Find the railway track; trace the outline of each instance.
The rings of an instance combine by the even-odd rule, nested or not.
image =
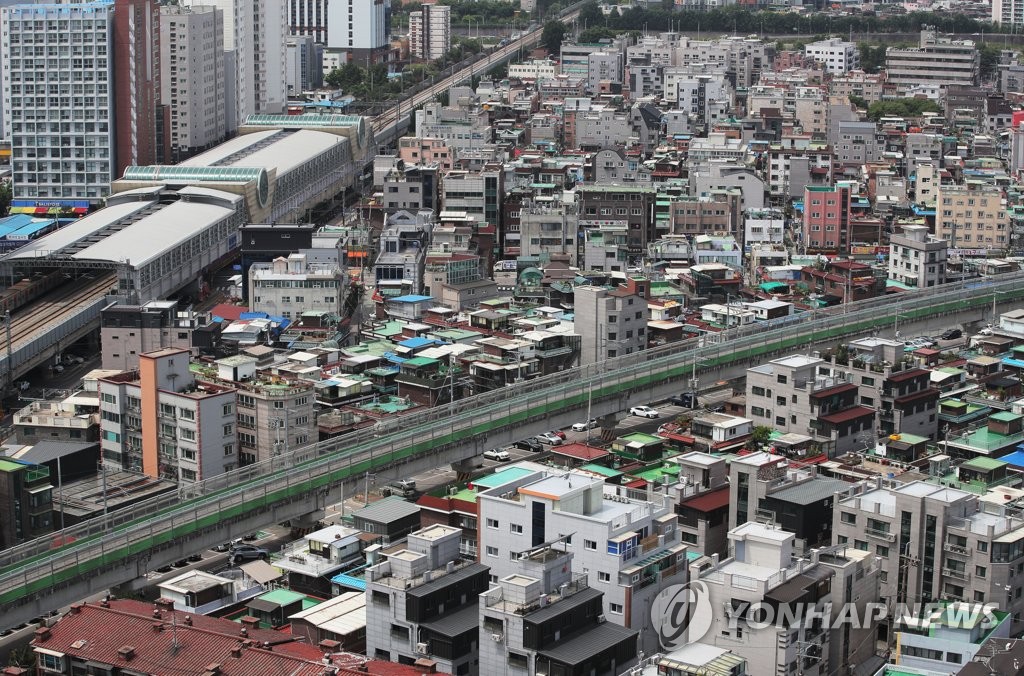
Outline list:
[[[13,312],[11,316],[10,336],[12,350],[34,338],[41,328],[60,322],[84,304],[105,294],[110,287],[116,283],[116,275],[110,271],[97,274],[90,279],[78,278],[47,293],[36,301]],[[4,329],[0,334],[0,353],[7,352],[7,333]]]

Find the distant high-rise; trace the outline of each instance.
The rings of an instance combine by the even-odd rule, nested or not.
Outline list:
[[[436,60],[441,58],[451,49],[451,33],[450,26],[451,6],[435,4],[424,4],[419,12],[410,13],[410,50],[413,57],[428,60]]]
[[[26,4],[3,8],[0,17],[4,70],[3,93],[5,114],[4,135],[12,141],[13,196],[24,199],[45,198],[89,199],[98,201],[109,192],[109,183],[116,177],[117,163],[115,129],[113,122],[115,107],[114,2],[104,1],[70,4]]]
[[[210,147],[223,139],[226,133],[226,107],[224,103],[227,78],[225,77],[223,11],[211,5],[186,7],[175,5],[166,5],[161,8],[161,103],[167,107],[167,132],[169,136],[169,154],[165,161],[176,163]]]
[[[287,22],[289,34],[302,36],[311,35],[315,43],[326,44],[327,40],[328,10],[328,0],[288,0],[287,9],[288,13]]]
[[[380,63],[386,61],[390,43],[390,0],[331,0],[328,10],[327,37],[327,48],[333,52],[343,52],[346,56],[345,61],[366,65],[368,63]]]
[[[233,76],[235,83],[235,113],[233,120],[228,120],[228,128],[233,129],[251,114],[281,114],[284,110],[286,99],[285,83],[286,17],[284,0],[205,0],[191,4],[211,4],[222,10],[224,18],[224,50],[234,53],[234,74],[228,73],[228,82]]]
[[[160,9],[156,0],[115,0],[113,40],[114,98],[114,125],[116,160],[115,177],[120,177],[127,166],[156,164],[159,156],[166,157],[166,148],[157,148],[167,140],[157,128],[163,125],[164,110],[160,107],[161,76],[160,61]]]

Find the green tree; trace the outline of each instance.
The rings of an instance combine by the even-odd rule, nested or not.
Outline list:
[[[12,199],[12,188],[11,183],[4,181],[0,181],[0,216],[4,216],[8,215]]]
[[[602,24],[604,20],[604,16],[596,2],[588,2],[581,7],[577,22],[579,26],[588,27],[597,26]]]
[[[566,27],[561,21],[553,20],[545,22],[541,37],[541,45],[551,54],[559,54],[561,45],[566,32]]]
[[[862,109],[867,109],[869,104],[864,98],[854,95],[849,95],[848,98],[850,102],[855,108]]]
[[[366,75],[364,69],[357,64],[350,62],[333,70],[325,76],[325,83],[332,87],[336,87],[346,90],[353,88],[363,83]]]
[[[755,426],[752,432],[751,439],[753,447],[751,450],[757,450],[768,443],[774,430],[768,426]]]
[[[868,108],[868,118],[877,122],[881,117],[918,117],[927,112],[941,112],[941,108],[938,103],[929,99],[914,99],[907,99],[892,100],[873,102]]]

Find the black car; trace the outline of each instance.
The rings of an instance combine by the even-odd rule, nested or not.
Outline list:
[[[697,407],[697,396],[692,393],[684,393],[680,395],[674,395],[667,400],[670,404],[686,408],[692,409]]]
[[[540,452],[544,450],[543,446],[534,438],[529,438],[520,440],[513,443],[512,446],[518,449],[534,452]]]
[[[956,340],[962,338],[962,331],[959,329],[953,328],[955,329],[950,329],[945,332],[940,336],[940,340]]]

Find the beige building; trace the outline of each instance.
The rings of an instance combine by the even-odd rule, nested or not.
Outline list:
[[[954,186],[940,185],[936,192],[936,234],[938,238],[948,241],[950,249],[1005,249],[1010,241],[1010,219],[999,188],[976,182],[968,182],[967,184]]]
[[[195,312],[190,308],[180,309],[176,300],[157,300],[148,302],[141,306],[115,305],[104,310],[101,315],[101,365],[103,369],[122,371],[138,368],[140,354],[165,348],[190,349],[194,330],[206,323],[207,315]]]
[[[245,465],[265,460],[317,440],[314,387],[312,382],[300,380],[285,380],[276,376],[267,376],[257,370],[258,360],[252,356],[238,355],[216,360],[217,380],[237,388],[237,414],[239,465]]]
[[[938,33],[933,26],[926,26],[921,32],[919,46],[914,48],[889,47],[886,52],[886,68],[888,81],[904,91],[919,86],[942,86],[952,84],[977,84],[980,62],[979,54],[972,40],[955,40],[949,35]]]
[[[870,103],[882,100],[883,88],[886,81],[884,72],[873,74],[866,73],[861,70],[855,70],[842,75],[833,77],[829,84],[830,96],[847,98],[851,96],[859,97]]]

